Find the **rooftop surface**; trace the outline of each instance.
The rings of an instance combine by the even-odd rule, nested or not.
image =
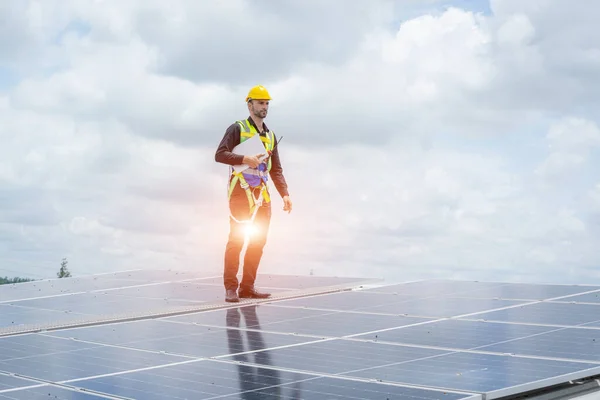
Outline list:
[[[333,277],[260,275],[257,286],[274,294],[269,300],[246,300],[236,304],[225,303],[221,276],[203,276],[197,272],[153,271],[128,271],[108,274],[30,282],[0,286],[0,399],[378,399],[482,399],[517,398],[530,391],[529,398],[569,398],[566,393],[598,387],[593,377],[600,375],[600,286],[530,284],[436,280],[387,285],[376,281]]]

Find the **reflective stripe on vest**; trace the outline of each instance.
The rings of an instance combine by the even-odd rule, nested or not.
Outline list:
[[[228,194],[229,198],[239,180],[240,185],[245,191],[247,195],[250,207],[251,214],[256,206],[255,198],[252,193],[252,189],[258,188],[262,191],[263,201],[268,203],[270,200],[267,183],[268,179],[268,173],[270,172],[272,164],[271,157],[269,156],[266,163],[264,162],[259,165],[258,168],[248,168],[241,173],[237,173],[231,169],[233,177],[232,177]],[[236,121],[240,128],[240,143],[241,143],[259,133],[253,125],[247,120]],[[274,145],[274,136],[272,132],[266,132],[266,136],[259,136],[267,152],[273,151]]]

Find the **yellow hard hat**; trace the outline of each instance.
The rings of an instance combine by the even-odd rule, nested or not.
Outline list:
[[[251,99],[262,100],[272,100],[269,93],[265,87],[261,85],[258,85],[251,88],[246,98],[246,102],[247,102]]]

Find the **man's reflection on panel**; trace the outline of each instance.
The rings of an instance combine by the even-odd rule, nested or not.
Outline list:
[[[256,304],[242,307],[228,308],[226,316],[227,332],[229,352],[235,354],[232,359],[244,363],[253,363],[268,366],[272,365],[270,351],[259,351],[268,347],[263,338],[256,310]],[[282,392],[280,371],[273,369],[241,364],[237,364],[241,398],[247,400],[255,400],[269,398],[282,398],[298,399],[300,390],[297,383],[291,387],[287,387],[292,392],[285,395]],[[247,330],[239,330],[241,317],[243,316]],[[241,354],[249,351],[257,351],[256,353]]]

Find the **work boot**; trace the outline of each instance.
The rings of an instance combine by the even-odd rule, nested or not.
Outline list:
[[[228,289],[227,291],[226,289],[226,294],[225,301],[228,302],[239,302],[240,299],[239,298],[237,293],[235,289]]]
[[[253,287],[251,288],[244,288],[240,289],[239,293],[239,297],[242,298],[248,298],[263,299],[268,298],[272,295],[269,293],[263,293],[256,291]]]

